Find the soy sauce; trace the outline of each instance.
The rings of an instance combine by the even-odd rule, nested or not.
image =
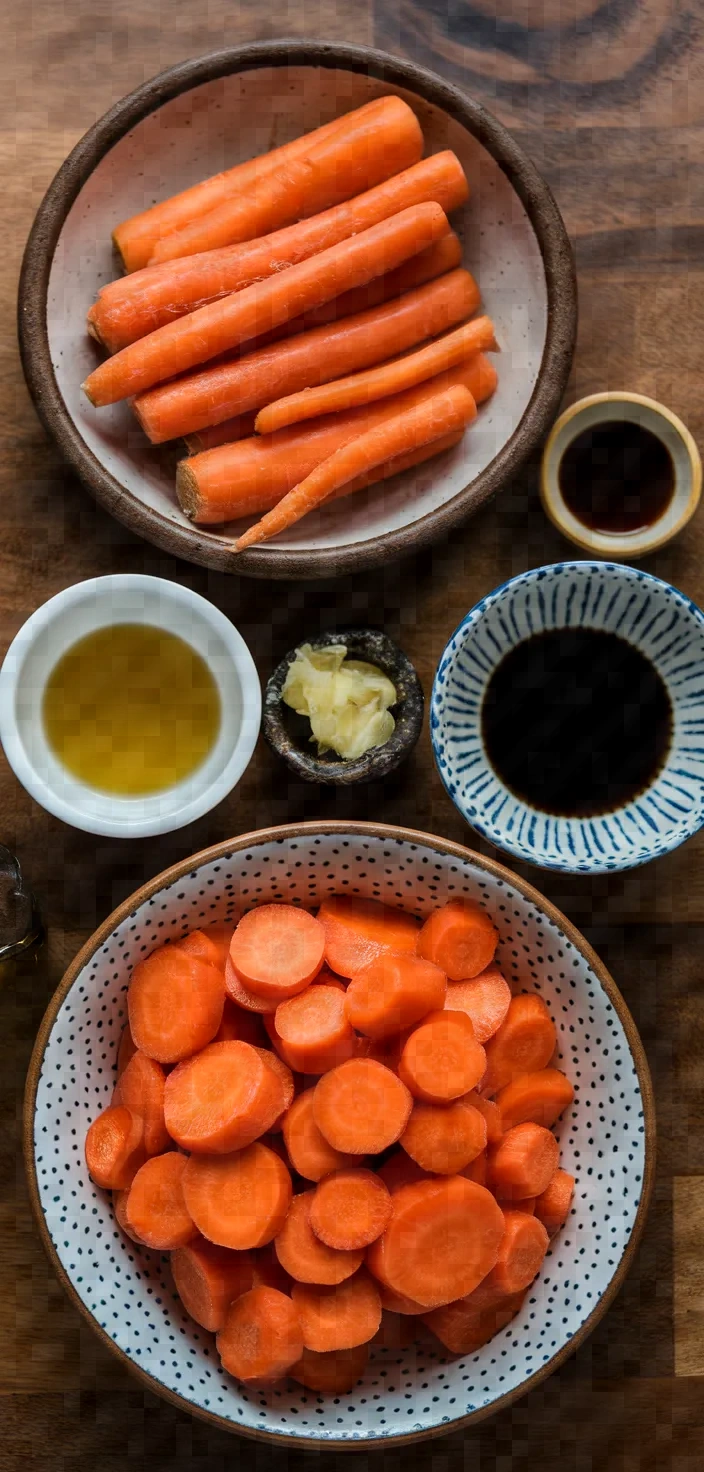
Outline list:
[[[517,797],[533,807],[552,815],[581,817],[606,813],[627,804],[650,784],[664,763],[672,736],[672,710],[667,689],[655,667],[638,649],[614,634],[600,630],[565,628],[538,633],[517,645],[504,656],[491,677],[482,703],[481,724],[486,755],[499,778]]]
[[[559,468],[559,483],[564,502],[573,515],[590,530],[606,533],[627,533],[642,530],[654,524],[664,514],[672,499],[675,482],[674,466],[669,450],[659,437],[641,425],[633,422],[610,421],[585,430],[574,439],[564,452]]]

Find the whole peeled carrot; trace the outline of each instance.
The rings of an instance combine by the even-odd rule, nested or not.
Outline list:
[[[205,306],[135,342],[99,366],[82,385],[92,404],[102,406],[127,398],[236,347],[243,342],[392,269],[449,231],[445,213],[435,203],[425,203],[408,209],[271,278]]]
[[[465,320],[473,312],[477,288],[468,273],[458,269],[389,303],[335,323],[298,334],[289,339],[189,375],[138,396],[133,408],[152,443],[163,442],[262,406],[280,396],[377,363]]]
[[[118,225],[113,232],[113,241],[127,271],[131,272],[146,266],[160,239],[170,232],[183,228],[195,218],[217,207],[227,198],[250,189],[284,163],[304,155],[310,146],[323,140],[353,118],[378,112],[380,99],[375,100],[343,118],[336,118],[317,129],[275,149],[234,166],[172,196],[131,217]]]
[[[351,200],[257,240],[154,265],[105,285],[88,313],[88,331],[113,352],[202,305],[279,272],[415,204],[434,201],[448,213],[463,203],[469,193],[464,173],[454,153],[446,151],[418,163]],[[460,263],[459,241],[450,235],[445,246],[448,261],[443,270]]]
[[[475,359],[393,398],[327,418],[282,430],[270,436],[256,436],[214,448],[179,462],[175,488],[184,513],[200,525],[213,525],[267,511],[322,461],[350,439],[403,409],[424,401],[442,388],[459,384],[466,386],[477,403],[489,397],[496,385],[496,372],[489,360],[479,353]]]
[[[493,323],[485,316],[464,325],[416,352],[387,362],[376,368],[335,380],[316,388],[308,388],[298,393],[280,399],[260,410],[255,422],[255,431],[261,434],[270,433],[289,425],[385,398],[433,377],[481,351],[496,348]]]
[[[327,500],[344,485],[391,459],[439,439],[463,430],[476,414],[476,405],[469,391],[460,384],[429,397],[426,402],[407,409],[370,429],[337,450],[236,541],[235,551],[239,552],[269,539],[287,529]]]
[[[301,156],[285,161],[252,189],[224,200],[220,205],[158,242],[150,261],[154,264],[253,239],[336,205],[417,163],[423,152],[423,136],[417,120],[408,105],[395,96],[382,99],[374,112],[349,116],[331,135],[310,145]]]

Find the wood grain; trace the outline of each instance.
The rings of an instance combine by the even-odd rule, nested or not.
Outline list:
[[[673,1218],[674,1240],[674,1317],[675,1373],[679,1376],[698,1376],[704,1374],[704,1259],[702,1255],[702,1242],[704,1238],[704,1176],[674,1178]]]

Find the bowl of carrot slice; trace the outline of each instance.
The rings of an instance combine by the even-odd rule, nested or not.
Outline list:
[[[654,1179],[654,1109],[648,1069],[636,1029],[615,983],[578,931],[533,888],[497,863],[437,837],[379,825],[330,822],[271,829],[230,840],[172,867],[125,901],[99,928],[70,967],[45,1014],[29,1069],[25,1111],[25,1156],[31,1199],[46,1250],[73,1302],[105,1343],[151,1390],[221,1428],[286,1444],[329,1445],[422,1439],[480,1420],[535,1386],[581,1344],[610,1305],[635,1254]]]
[[[187,560],[241,574],[262,577],[328,576],[363,569],[424,547],[465,519],[504,484],[548,432],[566,386],[575,334],[576,290],[569,242],[556,204],[532,163],[503,126],[462,92],[424,69],[367,48],[295,42],[268,42],[217,53],[166,71],[113,107],[76,146],[45,195],[27,245],[18,297],[23,366],[38,412],[67,458],[96,497],[135,532]]]

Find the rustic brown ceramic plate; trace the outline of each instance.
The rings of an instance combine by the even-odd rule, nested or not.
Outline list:
[[[357,571],[423,548],[469,516],[508,480],[548,431],[560,404],[570,366],[576,326],[576,290],[570,244],[553,197],[530,160],[504,127],[471,98],[425,69],[369,48],[278,40],[221,51],[167,70],[114,106],[81,140],[57,174],[40,207],[26,249],[19,291],[19,332],[25,374],[39,414],[65,456],[98,500],[131,529],[166,550],[194,562],[255,577],[318,577]],[[478,278],[502,348],[499,389],[461,444],[418,469],[322,509],[273,542],[234,558],[230,548],[234,528],[196,529],[181,512],[174,494],[174,454],[148,446],[126,403],[96,412],[80,392],[80,384],[97,360],[97,347],[84,331],[85,314],[99,287],[115,275],[109,232],[118,221],[224,167],[277,145],[382,93],[403,95],[422,122],[428,153],[451,146],[458,154],[471,182],[471,199],[456,224],[464,242],[464,261]]]

